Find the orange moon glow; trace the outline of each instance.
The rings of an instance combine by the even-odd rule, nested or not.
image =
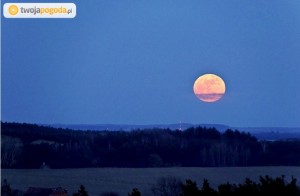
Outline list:
[[[200,76],[194,83],[193,90],[196,97],[202,101],[207,102],[215,102],[221,99],[225,93],[226,88],[223,79],[216,75],[212,74],[207,74]]]

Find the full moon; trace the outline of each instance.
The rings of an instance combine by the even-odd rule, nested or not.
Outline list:
[[[221,99],[225,93],[226,88],[225,85],[225,84],[222,78],[214,74],[205,74],[199,77],[198,77],[194,83],[193,89],[194,93],[199,100],[206,102],[215,102]]]

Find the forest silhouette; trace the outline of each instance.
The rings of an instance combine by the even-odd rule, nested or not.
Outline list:
[[[214,128],[198,127],[192,127],[183,131],[166,129],[149,129],[126,131],[78,131],[67,129],[55,128],[33,124],[11,123],[1,122],[2,131],[1,135],[2,143],[1,154],[2,168],[67,168],[100,167],[175,167],[216,167],[239,166],[300,166],[300,140],[260,141],[249,133],[241,132],[237,130],[228,130],[221,132]]]

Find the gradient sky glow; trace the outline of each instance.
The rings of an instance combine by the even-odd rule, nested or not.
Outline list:
[[[221,0],[153,0],[149,1],[133,0],[95,0],[67,1],[77,4],[77,15],[75,19],[5,19],[2,15],[2,91],[1,108],[3,121],[9,121],[35,123],[73,123],[100,124],[104,123],[133,124],[176,123],[180,121],[191,123],[215,123],[246,127],[265,126],[300,127],[300,0],[255,0],[251,1],[229,0],[225,1]],[[193,93],[193,83],[202,74],[213,73],[223,78],[226,83],[226,94],[220,101],[210,104],[199,101]]]

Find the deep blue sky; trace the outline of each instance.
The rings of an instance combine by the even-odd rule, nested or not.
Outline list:
[[[300,0],[260,0],[254,1],[229,0],[225,1],[175,0],[115,0],[82,0],[74,2],[77,6],[77,15],[75,19],[6,19],[2,18],[2,120],[33,123],[91,123],[142,124],[187,122],[192,123],[215,123],[246,127],[267,126],[300,127]],[[196,78],[204,73],[213,73],[223,77],[227,86],[227,92],[219,102],[213,103],[200,102],[193,93],[193,84]]]

